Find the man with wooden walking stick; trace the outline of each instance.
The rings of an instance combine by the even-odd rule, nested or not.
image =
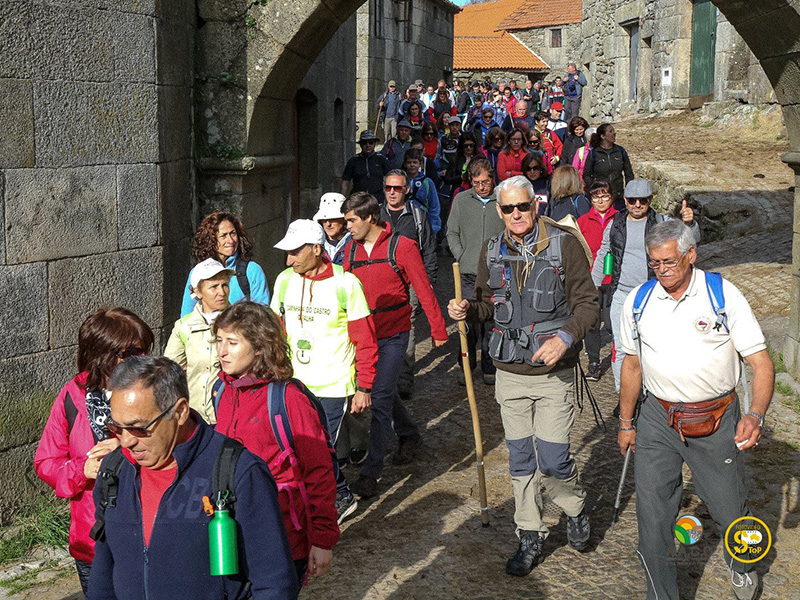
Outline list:
[[[542,485],[546,488],[548,495],[567,514],[567,536],[571,546],[580,552],[588,548],[590,528],[584,505],[586,493],[579,484],[577,470],[570,452],[570,430],[574,420],[573,389],[574,366],[578,360],[582,340],[600,314],[596,290],[591,280],[586,254],[578,238],[549,219],[536,216],[533,187],[525,177],[517,176],[504,181],[496,188],[497,210],[504,223],[504,231],[491,239],[481,252],[473,298],[459,303],[452,299],[448,306],[449,315],[456,320],[471,318],[484,321],[494,318],[495,325],[489,342],[489,352],[497,368],[495,397],[501,408],[515,499],[515,519],[519,548],[506,564],[506,573],[524,577],[543,559],[543,545],[549,531],[542,518]]]

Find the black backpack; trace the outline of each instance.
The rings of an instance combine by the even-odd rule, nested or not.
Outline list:
[[[125,460],[120,446],[104,459],[97,477],[96,484],[99,488],[100,500],[96,509],[96,520],[90,532],[90,537],[94,540],[99,542],[105,539],[105,511],[107,507],[115,507],[118,495],[119,477],[120,470]],[[239,457],[245,448],[241,443],[230,438],[225,438],[215,461],[212,478],[212,502],[216,507],[218,498],[222,498],[226,509],[232,511],[236,500],[234,492],[234,476]]]
[[[249,281],[247,277],[247,268],[250,262],[250,259],[240,258],[237,262],[235,269],[236,278],[240,288],[244,296],[245,300],[250,300],[251,290]]]
[[[368,265],[388,262],[397,275],[400,279],[405,289],[407,298],[409,295],[409,284],[401,273],[396,261],[396,250],[401,236],[398,232],[393,231],[390,236],[388,249],[386,258],[374,259],[370,259],[359,261],[355,261],[356,251],[356,240],[350,241],[349,262],[350,267],[348,271],[352,272],[357,268]],[[375,308],[370,310],[372,314],[395,311],[409,304],[408,298],[405,302],[400,303],[386,307]]]

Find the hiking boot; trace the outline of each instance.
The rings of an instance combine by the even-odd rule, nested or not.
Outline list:
[[[359,465],[363,463],[366,459],[368,455],[368,451],[360,448],[351,448],[349,454],[349,459],[352,465]]]
[[[378,484],[377,480],[371,477],[363,475],[360,475],[357,481],[349,485],[351,492],[363,498],[369,498],[377,495],[377,490]]]
[[[590,529],[590,525],[584,508],[578,516],[574,517],[567,517],[567,537],[570,546],[579,552],[585,551],[589,547]]]
[[[588,381],[597,382],[601,377],[601,368],[599,363],[593,362],[589,364],[585,376]]]
[[[357,508],[358,504],[356,499],[352,493],[347,492],[346,494],[338,495],[335,503],[338,515],[338,519],[337,523],[340,524],[348,517],[354,513]]]
[[[403,465],[412,462],[416,452],[422,445],[422,437],[419,433],[413,435],[400,438],[398,448],[394,455],[392,456],[391,461],[393,465]]]
[[[495,385],[496,375],[493,373],[484,373],[483,376],[483,381],[485,385],[489,385],[490,386]]]
[[[506,573],[513,576],[522,577],[528,575],[534,567],[543,560],[543,539],[538,532],[530,532],[520,531],[520,539],[519,548],[511,558],[509,558],[506,564]]]
[[[760,583],[758,573],[754,571],[742,574],[735,571],[731,570],[731,582],[734,594],[737,600],[753,600],[758,597]]]

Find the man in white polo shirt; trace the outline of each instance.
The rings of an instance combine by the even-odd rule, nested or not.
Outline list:
[[[718,276],[695,268],[696,253],[692,231],[678,220],[653,225],[646,238],[650,265],[658,281],[634,288],[624,303],[620,326],[621,350],[625,355],[621,370],[619,447],[624,455],[629,447],[636,452],[636,487],[639,536],[638,554],[647,574],[647,600],[679,600],[672,530],[680,508],[683,463],[691,468],[695,490],[708,507],[711,515],[723,534],[735,519],[751,514],[746,504],[742,452],[756,445],[762,434],[763,420],[773,393],[774,369],[759,325],[746,299],[734,285]],[[739,600],[756,598],[759,586],[758,576],[749,564],[741,563],[725,552],[733,590]],[[750,411],[742,417],[735,388],[740,376],[740,355],[754,368],[753,397]],[[646,390],[638,418],[634,421],[635,408],[642,389]]]
[[[370,406],[372,385],[375,377],[378,349],[373,319],[361,283],[357,277],[332,263],[324,249],[325,235],[319,222],[300,218],[291,223],[285,236],[275,247],[287,251],[287,268],[277,277],[270,305],[283,321],[290,349],[294,375],[316,395],[324,407],[332,443],[336,444],[343,417],[349,402],[352,412],[358,413]],[[337,474],[337,508],[340,523],[356,510],[357,503],[348,486],[343,473],[340,469]]]

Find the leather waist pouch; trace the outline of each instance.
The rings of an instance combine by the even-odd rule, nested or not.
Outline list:
[[[679,434],[682,442],[686,442],[685,437],[695,438],[708,436],[716,432],[719,428],[721,419],[725,411],[732,403],[736,396],[734,390],[724,396],[712,400],[690,404],[669,402],[656,398],[667,413],[668,424]]]

